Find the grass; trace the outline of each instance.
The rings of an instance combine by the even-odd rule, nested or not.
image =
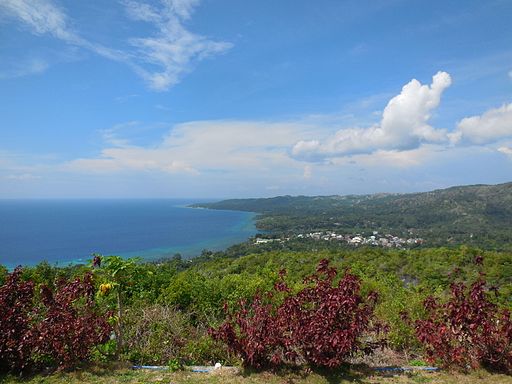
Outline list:
[[[133,384],[159,383],[166,384],[175,384],[179,383],[190,384],[298,384],[306,383],[313,384],[358,383],[364,384],[389,383],[403,384],[408,383],[451,384],[499,384],[512,383],[512,377],[500,374],[494,374],[481,370],[466,374],[442,372],[432,373],[420,372],[404,373],[385,376],[363,368],[325,372],[287,371],[277,373],[263,372],[257,373],[245,372],[229,369],[223,369],[208,373],[198,373],[187,371],[173,372],[163,371],[133,370],[123,367],[109,367],[93,366],[83,370],[78,370],[68,373],[56,373],[49,375],[38,375],[28,378],[19,378],[11,376],[0,377],[0,384],[91,384],[95,383],[108,384],[120,383]]]

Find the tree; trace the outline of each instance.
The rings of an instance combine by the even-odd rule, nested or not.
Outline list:
[[[102,276],[104,281],[100,286],[99,294],[106,296],[112,293],[115,295],[115,304],[117,312],[115,331],[117,343],[117,354],[118,356],[124,346],[123,333],[123,295],[126,291],[128,286],[132,284],[132,281],[136,271],[136,264],[137,260],[132,258],[128,259],[124,259],[118,256],[102,256],[94,253],[92,263],[95,268],[95,273]]]

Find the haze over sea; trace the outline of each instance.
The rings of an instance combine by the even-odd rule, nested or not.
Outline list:
[[[45,260],[52,264],[65,265],[69,263],[87,262],[93,252],[105,255],[120,255],[126,257],[140,257],[146,260],[153,260],[179,253],[186,258],[199,255],[203,249],[219,250],[245,240],[256,233],[252,213],[186,208],[187,205],[197,201],[181,199],[115,200],[0,200],[0,264],[13,268],[18,265],[33,265]]]

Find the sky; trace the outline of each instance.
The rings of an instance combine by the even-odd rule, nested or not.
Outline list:
[[[211,198],[416,192],[469,184],[494,184],[512,181],[512,4],[509,0],[470,1],[368,0],[163,0],[159,1],[125,0],[0,0],[0,198]]]

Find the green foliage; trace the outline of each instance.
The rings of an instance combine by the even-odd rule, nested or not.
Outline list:
[[[131,361],[138,364],[165,364],[169,361],[181,358],[181,350],[184,346],[189,338],[195,337],[195,329],[191,325],[188,316],[182,312],[169,307],[158,305],[154,305],[143,308],[139,308],[133,307],[126,310],[123,325],[124,336],[126,341],[124,348],[127,358]]]
[[[409,351],[419,349],[419,344],[415,337],[414,329],[411,325],[404,322],[399,314],[407,310],[414,319],[418,318],[423,312],[422,306],[424,295],[414,287],[407,287],[394,274],[383,274],[373,278],[365,276],[364,274],[359,274],[367,289],[373,290],[379,293],[380,300],[375,310],[375,316],[389,326],[389,331],[387,335],[389,345],[392,349],[402,351],[404,350]]]
[[[406,236],[413,232],[414,236],[426,239],[428,246],[441,246],[465,244],[493,249],[512,249],[510,244],[512,221],[512,183],[496,185],[480,185],[457,187],[424,193],[406,194],[388,194],[336,196],[281,196],[272,198],[227,200],[219,202],[194,205],[215,209],[226,209],[256,212],[260,214],[257,218],[257,225],[260,229],[277,233],[294,233],[315,230],[334,230],[344,233],[352,234],[375,230],[384,233],[391,233],[398,236]]]
[[[2,265],[0,265],[0,286],[4,284],[6,280],[8,275],[8,271],[6,267]]]
[[[60,279],[69,280],[84,275],[89,269],[82,265],[76,265],[63,267],[53,266],[46,261],[43,261],[32,267],[24,267],[22,275],[23,279],[27,281],[32,281],[37,285],[45,285],[53,289],[57,288],[56,284]]]
[[[408,364],[410,366],[426,366],[428,365],[424,360],[420,359],[412,359],[414,360],[410,360]]]
[[[200,272],[196,268],[179,273],[162,292],[159,301],[167,305],[174,306],[180,309],[191,313],[195,322],[215,323],[222,316],[222,307],[225,302],[232,304],[236,303],[242,299],[248,299],[254,296],[257,291],[269,288],[274,283],[267,278],[260,275],[254,275],[247,273],[227,273],[220,275],[216,273],[207,274],[207,271]]]
[[[103,272],[104,276],[108,279],[116,283],[122,289],[126,289],[134,284],[132,279],[136,271],[136,265],[137,259],[125,259],[119,256],[106,256],[101,258],[101,263],[102,263],[100,271]]]
[[[168,361],[167,366],[170,372],[175,372],[183,370],[184,367],[180,360],[175,358]]]
[[[307,364],[317,367],[338,367],[356,353],[369,353],[381,345],[379,338],[381,326],[372,327],[374,317],[373,313],[378,295],[374,290],[366,295],[361,295],[361,279],[347,271],[341,276],[337,276],[337,268],[330,267],[328,260],[324,259],[318,264],[316,273],[306,277],[304,286],[299,292],[293,292],[285,281],[281,279],[275,284],[273,291],[256,295],[249,306],[244,300],[233,311],[226,307],[227,319],[219,328],[209,330],[215,339],[225,342],[228,348],[241,357],[244,366],[259,369],[271,367],[281,367],[288,364]],[[282,277],[287,273],[283,270],[278,274]]]
[[[214,340],[205,332],[201,331],[196,337],[189,340],[184,347],[181,352],[182,359],[189,364],[195,365],[196,364],[206,364],[213,365],[218,362],[230,365],[239,363],[236,357],[232,355],[224,345]]]
[[[199,319],[203,320],[208,318],[213,315],[217,310],[218,304],[221,300],[211,280],[205,278],[202,274],[192,271],[186,271],[177,275],[163,291],[159,301],[170,306],[175,306],[179,309],[188,311],[194,315],[194,320]]]
[[[304,287],[302,278],[313,273],[320,259],[328,259],[340,272],[348,268],[363,281],[362,294],[377,290],[380,298],[375,311],[376,316],[389,326],[388,340],[393,349],[417,353],[417,343],[410,325],[402,321],[400,312],[407,311],[412,322],[423,316],[422,300],[430,294],[446,298],[453,276],[451,272],[457,267],[457,280],[473,282],[479,273],[472,262],[478,254],[484,257],[483,271],[489,284],[498,286],[500,294],[495,303],[502,307],[512,308],[512,252],[485,251],[467,246],[452,248],[443,247],[406,250],[374,248],[343,248],[324,241],[320,242],[277,243],[265,244],[266,249],[246,242],[221,252],[203,252],[203,256],[190,260],[183,260],[179,257],[148,263],[113,256],[103,258],[102,266],[93,268],[96,285],[96,301],[103,310],[117,310],[119,302],[122,307],[121,315],[116,311],[111,318],[111,325],[124,336],[125,345],[120,350],[121,356],[138,363],[166,364],[173,358],[185,363],[201,364],[235,361],[223,346],[215,343],[206,333],[207,327],[216,327],[226,319],[222,308],[225,302],[232,307],[241,300],[251,300],[257,293],[270,291],[278,279],[278,270],[287,269],[286,283],[295,294]],[[86,265],[61,268],[42,263],[34,267],[24,269],[22,279],[33,281],[37,288],[44,284],[53,289],[60,278],[74,278],[92,269]],[[96,360],[105,361],[112,358],[117,338],[96,349],[94,356]],[[101,285],[112,283],[112,288],[101,294]],[[5,268],[0,268],[0,283],[5,273]]]
[[[92,359],[93,361],[105,363],[115,358],[116,350],[116,340],[110,340],[105,343],[97,346],[93,349],[92,354]]]
[[[176,362],[190,364],[196,364],[213,363],[219,361],[225,361],[229,356],[225,348],[211,339],[206,332],[206,327],[199,324],[193,325],[191,319],[191,314],[172,307],[156,304],[142,308],[132,307],[126,310],[123,327],[126,343],[124,347],[125,355],[128,360],[138,364],[169,364],[169,362]]]

